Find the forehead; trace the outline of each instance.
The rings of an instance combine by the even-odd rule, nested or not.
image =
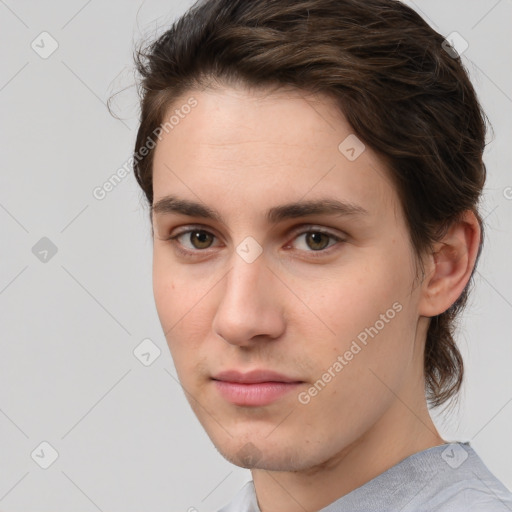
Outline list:
[[[380,215],[396,206],[398,202],[395,191],[384,164],[372,150],[360,142],[332,99],[295,90],[267,91],[226,88],[217,90],[189,91],[176,101],[166,115],[166,119],[194,98],[195,107],[184,109],[174,127],[162,136],[155,149],[153,164],[154,204],[166,194],[215,205],[215,209],[237,216],[254,215],[257,210],[267,209],[278,204],[309,200],[329,195],[351,204],[357,204],[375,215]]]

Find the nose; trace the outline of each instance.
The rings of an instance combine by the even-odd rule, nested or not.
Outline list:
[[[226,274],[224,282],[219,287],[221,295],[212,326],[214,333],[232,345],[245,346],[251,346],[259,341],[278,338],[285,331],[284,304],[280,298],[283,291],[283,285],[267,265],[263,253],[254,261],[249,263],[235,253],[233,256],[231,270]]]

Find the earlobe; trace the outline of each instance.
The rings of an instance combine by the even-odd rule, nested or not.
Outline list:
[[[458,298],[462,293],[470,278],[477,258],[481,234],[480,226],[476,217],[472,211],[466,211],[457,222],[453,223],[441,240],[434,245],[434,251],[429,258],[430,270],[424,279],[419,311],[421,316],[432,317],[440,314],[447,310]]]

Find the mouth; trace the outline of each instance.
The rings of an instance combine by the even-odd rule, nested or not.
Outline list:
[[[234,405],[245,406],[259,407],[271,404],[296,389],[305,382],[298,379],[294,378],[269,370],[255,370],[246,373],[242,373],[236,370],[228,370],[217,374],[212,378],[214,385],[221,396],[226,400]]]

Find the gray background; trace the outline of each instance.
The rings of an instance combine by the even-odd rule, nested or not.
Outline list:
[[[133,80],[131,55],[133,42],[158,34],[191,5],[191,1],[136,0],[0,1],[0,105],[1,111],[0,242],[0,510],[5,512],[184,511],[214,511],[231,498],[251,474],[228,463],[218,453],[195,418],[179,386],[154,305],[151,280],[152,248],[147,210],[131,173],[101,201],[91,193],[122,166],[131,154],[137,127],[138,107]],[[463,318],[459,339],[468,372],[460,406],[442,419],[434,415],[442,436],[449,440],[468,440],[499,479],[512,489],[512,383],[511,360],[512,271],[510,265],[512,221],[511,122],[512,92],[510,26],[512,7],[511,0],[408,1],[443,35],[458,31],[470,44],[463,57],[494,129],[485,156],[489,174],[483,206],[488,238],[476,278],[473,298]],[[147,367],[133,355],[133,349],[149,337],[162,354]],[[113,104],[122,121],[112,118],[104,105],[109,95],[126,87]],[[32,42],[47,52],[53,43],[40,33],[47,30],[59,48],[45,59],[31,47]],[[41,442],[51,443],[59,457],[46,470],[39,466],[52,455]],[[47,237],[58,251],[41,262],[49,243]]]

